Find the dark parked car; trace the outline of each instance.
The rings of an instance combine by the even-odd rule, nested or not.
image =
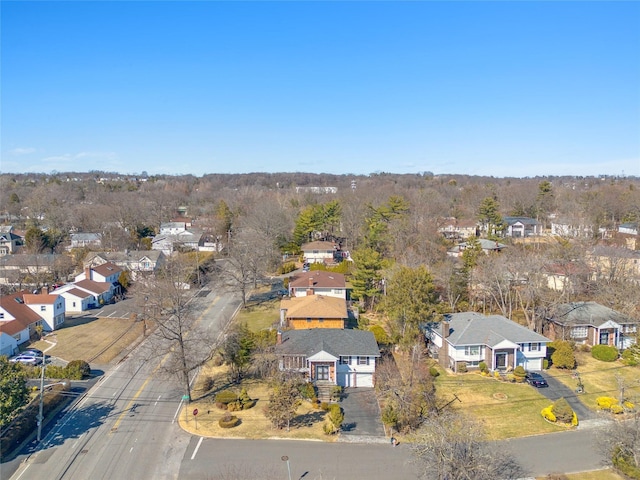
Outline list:
[[[526,382],[533,386],[537,388],[548,387],[548,384],[542,375],[538,373],[532,372],[531,373],[527,373],[526,378]]]

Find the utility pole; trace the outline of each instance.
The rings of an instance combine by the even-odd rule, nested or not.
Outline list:
[[[37,419],[37,440],[38,444],[41,440],[41,436],[43,419],[43,404],[44,386],[45,364],[45,354],[43,351],[42,356],[42,364],[41,371],[40,388],[39,407],[39,411]]]

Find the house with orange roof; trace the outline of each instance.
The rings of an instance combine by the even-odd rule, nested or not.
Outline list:
[[[337,298],[324,295],[309,295],[302,297],[285,298],[281,301],[280,310],[280,324],[282,328],[287,328],[295,330],[317,328],[322,328],[345,329],[345,324],[349,317],[345,298]]]

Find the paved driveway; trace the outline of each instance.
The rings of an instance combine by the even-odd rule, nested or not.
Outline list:
[[[344,413],[343,430],[340,435],[339,441],[371,443],[378,443],[387,442],[384,429],[380,417],[380,411],[375,392],[373,388],[346,388],[341,403]]]
[[[541,373],[549,385],[547,388],[539,388],[538,391],[549,399],[553,401],[557,400],[562,397],[565,398],[578,417],[579,421],[596,419],[596,414],[584,406],[578,398],[579,394],[578,394],[550,375],[546,375],[541,372]]]

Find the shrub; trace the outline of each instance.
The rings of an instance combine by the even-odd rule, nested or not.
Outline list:
[[[553,364],[556,368],[567,369],[572,369],[576,367],[576,362],[572,344],[566,341],[557,341],[553,342],[554,346],[553,348],[554,350],[551,356],[551,360]]]
[[[223,417],[219,419],[218,423],[221,428],[232,428],[236,426],[240,423],[240,419],[239,418],[228,413],[223,416]]]
[[[221,402],[216,402],[214,403],[216,407],[222,410],[226,410],[228,405]]]
[[[331,395],[331,400],[336,401],[340,400],[341,396],[342,396],[343,388],[340,386],[335,386],[332,388]]]
[[[298,387],[298,389],[302,397],[303,398],[308,400],[313,398],[316,397],[316,393],[315,388],[313,384],[308,382],[304,382],[306,383],[301,383]]]
[[[510,373],[506,375],[506,380],[512,383],[515,383],[516,381],[516,376],[512,373]]]
[[[571,423],[572,426],[576,426],[577,427],[579,423],[577,415],[574,410],[572,418]]]
[[[206,376],[203,380],[201,386],[201,388],[203,392],[207,392],[211,390],[214,386],[214,378],[210,376]]]
[[[466,362],[460,362],[457,369],[459,373],[465,373],[468,371]]]
[[[234,402],[238,399],[238,397],[236,393],[230,390],[226,390],[219,392],[215,397],[215,402],[217,403],[228,404]]]
[[[615,347],[606,345],[596,345],[592,348],[591,353],[592,357],[598,360],[608,362],[612,362],[618,359],[618,351]]]
[[[391,403],[384,406],[381,416],[382,422],[386,425],[393,427],[397,426],[399,418],[398,413]]]
[[[617,404],[615,404],[611,406],[610,411],[611,413],[616,414],[620,414],[624,412],[624,410],[622,406]]]
[[[500,372],[496,370],[494,373],[494,377],[498,379],[502,378],[501,377]]]
[[[377,343],[381,345],[387,345],[391,343],[391,340],[384,328],[379,325],[374,325],[368,328],[373,334]]]
[[[565,423],[571,423],[574,413],[571,407],[563,396],[560,399],[556,400],[552,406],[552,411],[558,421]]]
[[[431,366],[429,369],[430,376],[434,378],[439,376],[441,374],[435,366]]]
[[[82,360],[71,360],[65,368],[66,372],[65,378],[76,380],[80,380],[90,375],[90,365],[86,361]]]
[[[321,402],[320,406],[321,410],[326,411],[330,410],[329,409],[329,403],[325,402]]]
[[[609,410],[613,407],[612,406],[617,404],[618,402],[617,398],[602,396],[604,397],[598,397],[596,400],[597,407],[604,410]]]
[[[543,369],[545,370],[549,369],[549,360],[545,358],[544,360],[543,358]]]
[[[242,404],[238,401],[234,401],[236,402],[231,402],[226,405],[227,410],[231,412],[233,411],[237,411],[242,410]]]
[[[543,409],[542,408],[541,414],[545,419],[551,422],[556,422],[556,418],[552,410],[553,406],[549,406]]]
[[[479,368],[481,372],[487,372],[488,370],[488,368],[486,362],[483,361],[479,363]]]
[[[287,262],[283,264],[278,268],[278,274],[281,275],[290,273],[296,270],[296,263],[294,262]]]
[[[582,352],[590,352],[591,350],[591,346],[585,343],[579,346],[579,350]]]
[[[635,406],[632,402],[628,401],[624,401],[623,403],[623,407],[628,410],[632,410],[636,407]]]
[[[526,373],[526,372],[523,366],[521,365],[517,365],[513,372],[516,377],[525,377]]]
[[[640,468],[636,464],[633,455],[626,451],[621,447],[617,445],[612,454],[612,463],[615,468],[630,478],[636,479],[640,479]]]
[[[329,407],[325,425],[323,427],[324,432],[327,434],[333,434],[337,433],[340,429],[344,420],[344,414],[342,408],[337,404],[331,404]]]
[[[625,364],[629,366],[637,366],[640,362],[640,356],[638,351],[636,348],[630,347],[622,352],[622,358]]]

